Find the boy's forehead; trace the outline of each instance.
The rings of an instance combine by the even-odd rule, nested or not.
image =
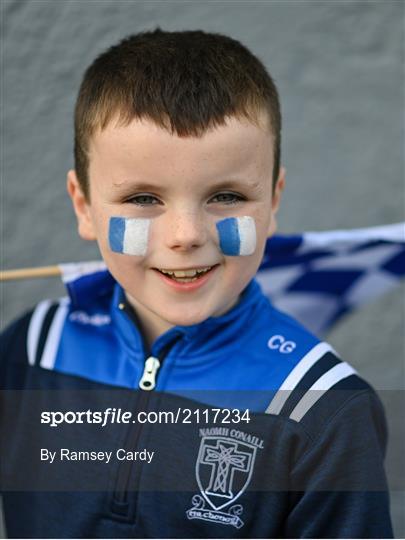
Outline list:
[[[143,175],[159,175],[163,173],[188,174],[222,174],[250,173],[255,174],[272,170],[273,152],[273,136],[264,119],[258,126],[245,119],[228,117],[225,124],[207,130],[200,137],[190,136],[179,136],[146,119],[134,119],[127,125],[121,125],[116,121],[111,121],[105,129],[96,131],[90,142],[90,171],[113,170],[118,174],[126,175],[135,168]]]

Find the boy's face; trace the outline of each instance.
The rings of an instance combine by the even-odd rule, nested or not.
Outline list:
[[[237,303],[240,293],[255,274],[261,261],[267,236],[273,234],[276,227],[275,216],[284,186],[284,173],[282,169],[275,193],[272,197],[273,138],[269,130],[232,118],[225,125],[206,132],[201,138],[188,137],[182,138],[172,135],[151,122],[134,120],[126,127],[116,127],[113,122],[104,130],[93,135],[90,147],[90,201],[85,201],[73,170],[68,172],[68,190],[72,198],[79,223],[79,233],[84,239],[97,240],[103,257],[110,271],[126,292],[127,297],[136,310],[142,323],[157,335],[174,325],[190,325],[224,313]],[[151,219],[146,255],[130,255],[114,252],[108,243],[110,217],[138,218]],[[255,220],[257,241],[254,254],[245,256],[226,256],[220,250],[216,223],[224,218],[250,216]],[[187,284],[177,282],[159,271],[199,269],[213,267],[206,275]]]

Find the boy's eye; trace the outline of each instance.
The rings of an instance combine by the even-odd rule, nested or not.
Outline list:
[[[223,192],[225,193],[220,193],[211,198],[209,202],[211,202],[223,204],[233,204],[246,199],[240,195],[233,193],[227,193]]]
[[[152,195],[148,194],[141,194],[132,197],[125,202],[127,202],[140,206],[148,206],[160,204],[160,200],[156,197]]]

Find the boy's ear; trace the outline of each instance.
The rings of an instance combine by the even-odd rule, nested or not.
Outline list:
[[[277,229],[277,224],[276,215],[278,211],[281,199],[282,193],[285,187],[286,168],[280,166],[280,171],[274,192],[272,196],[272,203],[271,218],[268,230],[268,237],[273,236]]]
[[[85,240],[96,240],[96,236],[94,232],[93,222],[91,216],[89,203],[83,192],[78,180],[75,170],[69,170],[67,174],[67,190],[72,201],[78,224],[78,234]]]

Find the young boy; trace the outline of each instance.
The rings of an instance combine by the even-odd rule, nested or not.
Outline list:
[[[254,279],[268,237],[276,231],[276,215],[286,179],[280,163],[281,117],[277,89],[261,62],[240,43],[225,36],[198,31],[168,32],[157,30],[131,36],[99,56],[87,70],[78,97],[75,114],[75,169],[68,172],[67,184],[82,238],[97,241],[108,271],[84,271],[68,283],[69,299],[42,303],[4,332],[0,376],[1,388],[20,391],[16,410],[5,402],[4,411],[14,410],[12,429],[4,428],[3,492],[6,527],[10,537],[338,537],[392,537],[383,462],[386,440],[384,413],[376,394],[334,350],[270,304]],[[87,408],[90,393],[106,419],[125,408],[137,418],[113,433],[91,425],[95,420],[94,406]],[[154,421],[159,411],[174,412],[169,423]],[[74,411],[66,413],[63,391],[73,397]],[[54,431],[45,423],[56,410]],[[87,462],[78,470],[76,450]],[[28,467],[25,444],[32,445]],[[31,412],[39,410],[45,426]]]

